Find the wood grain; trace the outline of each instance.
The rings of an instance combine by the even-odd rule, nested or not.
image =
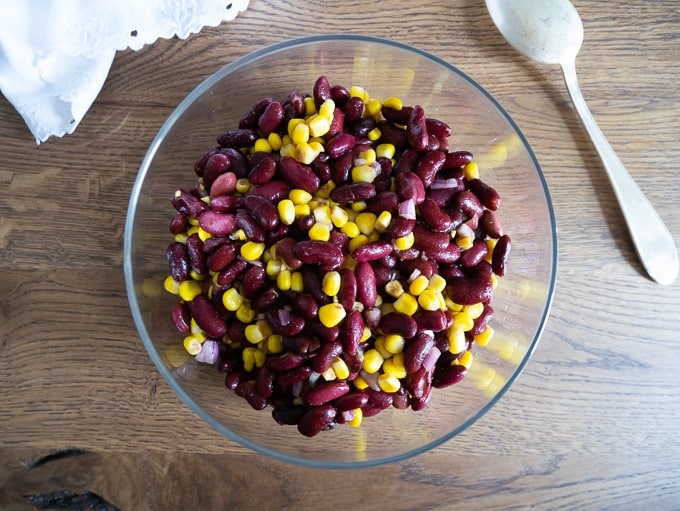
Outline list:
[[[73,135],[36,146],[21,118],[5,100],[0,101],[0,437],[0,510],[37,509],[30,497],[94,496],[116,509],[197,509],[292,510],[316,508],[329,502],[371,510],[527,509],[672,510],[680,506],[680,349],[680,282],[664,288],[644,277],[607,179],[570,102],[558,68],[530,62],[504,43],[479,0],[345,2],[252,0],[248,10],[230,23],[206,29],[184,41],[160,41],[137,52],[119,52],[101,94]],[[199,83],[223,65],[255,49],[290,37],[327,32],[361,32],[411,43],[453,63],[488,90],[513,117],[533,147],[551,191],[559,235],[558,283],[551,315],[534,357],[510,392],[469,430],[433,451],[398,464],[355,471],[326,471],[293,466],[253,453],[222,437],[201,421],[172,392],[146,354],[130,317],[122,270],[122,238],[129,194],[145,150],[172,109]],[[679,241],[680,92],[676,86],[680,54],[680,8],[675,0],[635,0],[622,4],[576,0],[587,34],[576,64],[584,96],[606,136]]]

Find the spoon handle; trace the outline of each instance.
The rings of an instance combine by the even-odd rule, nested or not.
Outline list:
[[[677,278],[679,266],[678,255],[675,244],[670,233],[655,209],[640,189],[612,148],[593,117],[583,97],[578,84],[574,60],[562,64],[564,79],[573,103],[587,131],[607,173],[626,222],[637,253],[644,267],[651,278],[660,284],[669,285]]]

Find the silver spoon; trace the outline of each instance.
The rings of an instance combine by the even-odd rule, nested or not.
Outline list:
[[[627,224],[639,258],[651,278],[660,284],[669,285],[677,278],[679,267],[678,255],[672,236],[656,211],[632,178],[606,139],[589,110],[579,88],[576,75],[575,61],[583,41],[583,26],[577,11],[568,0],[486,0],[486,6],[496,26],[508,42],[517,50],[529,58],[542,63],[560,65],[569,94],[607,173]]]

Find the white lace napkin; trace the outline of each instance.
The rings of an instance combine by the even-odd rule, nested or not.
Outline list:
[[[233,19],[248,7],[248,0],[32,0],[10,1],[0,0],[0,90],[22,116],[38,144],[53,136],[62,136],[73,132],[97,96],[106,79],[116,51],[129,49],[136,50],[161,38],[179,37],[183,39],[207,26],[214,26]]]

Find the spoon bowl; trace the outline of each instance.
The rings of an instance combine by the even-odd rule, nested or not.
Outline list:
[[[580,16],[569,0],[486,0],[486,5],[492,19],[503,36],[516,50],[535,61],[548,64],[557,64],[561,66],[569,94],[586,130],[589,135],[607,173],[627,225],[640,261],[650,277],[660,284],[669,285],[676,280],[680,266],[676,246],[670,233],[653,206],[644,195],[610,145],[589,110],[578,85],[575,66],[576,57],[583,43],[584,31]]]

